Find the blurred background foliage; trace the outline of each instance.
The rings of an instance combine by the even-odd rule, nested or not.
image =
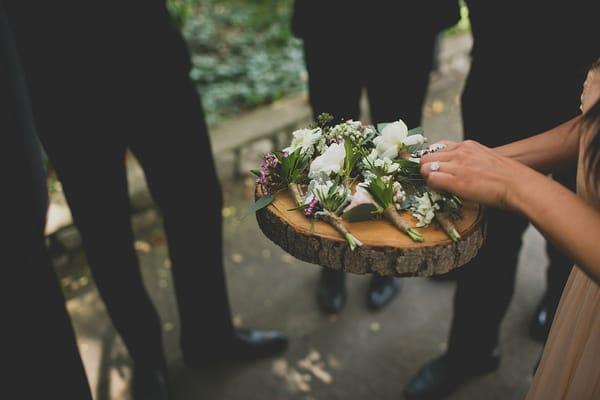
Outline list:
[[[193,67],[190,76],[199,88],[209,124],[213,125],[229,115],[276,100],[290,94],[298,92],[305,88],[304,67],[300,42],[291,35],[290,26],[293,0],[169,0],[168,5],[175,22],[181,29],[191,51]]]
[[[290,28],[293,0],[168,0],[168,6],[175,22],[181,29],[191,51],[193,67],[190,76],[199,88],[209,124],[213,125],[221,120],[238,112],[268,103],[306,89],[306,84],[301,42],[293,37]],[[461,1],[461,20],[457,25],[445,31],[442,36],[465,33],[470,30],[467,6]]]

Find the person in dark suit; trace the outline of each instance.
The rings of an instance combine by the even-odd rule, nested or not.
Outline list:
[[[600,46],[590,40],[597,13],[592,10],[592,2],[578,1],[568,5],[536,1],[493,3],[475,0],[467,0],[474,39],[471,68],[462,96],[462,109],[465,139],[474,139],[492,148],[545,131],[579,114],[581,88],[588,66],[600,55]],[[426,364],[406,387],[407,399],[440,398],[452,392],[468,378],[496,370],[500,364],[499,328],[513,295],[518,258],[522,243],[521,237],[528,224],[522,217],[495,208],[486,211],[488,224],[486,240],[477,257],[457,274],[457,285],[454,300],[454,315],[446,353]],[[570,270],[572,263],[553,246],[547,245],[549,260],[546,292],[537,309],[529,333],[535,338],[543,341],[547,334]],[[553,176],[567,187],[574,188],[574,168],[573,173]]]
[[[2,390],[15,398],[29,399],[46,398],[91,400],[92,398],[60,287],[45,247],[44,230],[47,206],[46,176],[36,136],[24,79],[2,2],[0,1],[0,94],[0,148],[4,150],[0,167],[3,185],[9,192],[3,195],[3,208],[6,212],[3,217],[2,231],[8,235],[1,237],[2,265],[0,304],[3,328],[1,345],[2,363],[11,370],[2,379]]]
[[[214,361],[258,358],[284,350],[287,338],[278,331],[234,330],[226,291],[222,252],[221,190],[216,173],[201,103],[195,88],[189,79],[190,57],[184,40],[172,24],[164,1],[128,0],[111,1],[71,0],[58,2],[7,0],[7,12],[24,66],[39,136],[60,179],[76,225],[79,229],[94,279],[115,327],[122,338],[134,362],[133,391],[135,399],[167,398],[166,371],[160,320],[143,284],[133,242],[125,164],[126,149],[134,153],[144,170],[151,193],[163,215],[181,324],[181,343],[184,360],[188,366],[200,366]]]
[[[411,128],[421,125],[422,110],[433,60],[435,36],[443,29],[456,23],[459,18],[458,3],[450,1],[369,1],[336,1],[296,0],[292,24],[294,34],[303,40],[305,61],[308,73],[309,97],[314,118],[322,113],[329,113],[338,120],[359,119],[360,111],[359,102],[363,88],[367,91],[372,122],[376,123],[393,121],[401,119]],[[317,294],[318,304],[327,313],[339,312],[346,302],[345,273],[323,268]],[[372,309],[380,309],[390,302],[400,289],[396,278],[372,275],[366,304]]]

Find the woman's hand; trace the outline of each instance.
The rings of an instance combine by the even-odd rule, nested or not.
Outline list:
[[[543,177],[542,175],[516,161],[501,155],[496,151],[476,142],[468,140],[460,143],[448,142],[442,142],[447,146],[445,150],[424,156],[421,160],[421,172],[430,187],[436,190],[447,191],[466,199],[483,203],[490,206],[509,209],[517,208],[516,200],[513,195],[527,183],[528,179]]]

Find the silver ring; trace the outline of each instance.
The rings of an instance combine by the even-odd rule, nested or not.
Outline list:
[[[440,165],[438,161],[435,161],[430,164],[430,170],[433,172],[439,171],[440,167]]]

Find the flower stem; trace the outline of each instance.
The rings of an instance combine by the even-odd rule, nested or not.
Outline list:
[[[296,202],[298,206],[303,204],[304,198],[301,187],[296,183],[290,183],[288,186],[293,195]]]
[[[461,236],[453,223],[451,217],[445,213],[437,212],[435,218],[438,223],[451,239],[456,242],[456,241],[460,240]]]
[[[352,251],[357,247],[362,246],[362,242],[355,237],[345,226],[341,218],[330,212],[326,212],[323,216],[323,220],[335,228],[347,241]]]
[[[403,220],[398,212],[393,205],[391,205],[384,209],[383,216],[401,231],[409,236],[413,241],[418,242],[423,242],[424,240],[421,234],[415,229],[409,226],[407,222]]]

